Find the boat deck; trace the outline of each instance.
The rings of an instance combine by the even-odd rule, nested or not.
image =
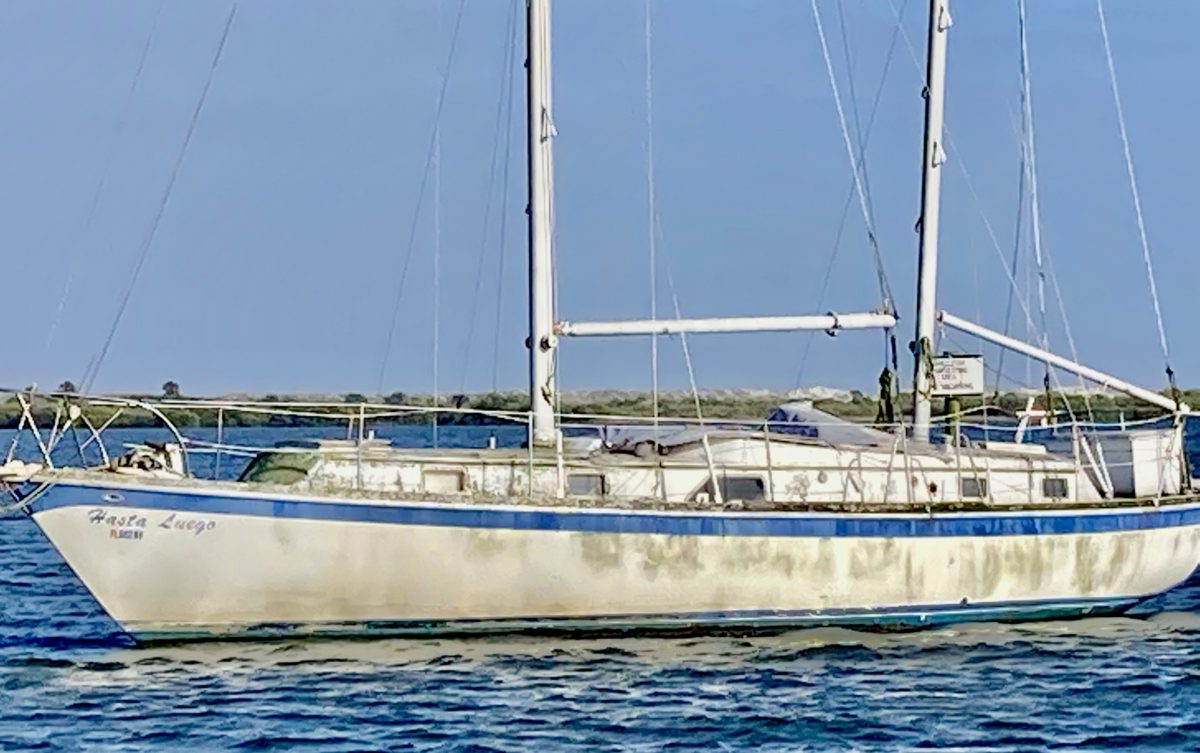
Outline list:
[[[750,500],[667,502],[655,497],[621,499],[542,495],[435,494],[420,492],[387,492],[320,488],[300,489],[287,485],[119,473],[101,469],[66,468],[37,472],[30,483],[52,486],[59,484],[120,488],[136,487],[194,494],[218,493],[224,496],[283,497],[314,502],[396,505],[493,506],[588,510],[596,512],[637,510],[651,512],[725,512],[755,514],[786,513],[888,515],[936,515],[967,512],[982,513],[1059,510],[1076,513],[1082,509],[1115,511],[1133,508],[1170,507],[1200,504],[1200,490],[1157,498],[1118,498],[1084,502],[1060,500],[1055,503],[991,503],[984,501],[925,502],[888,501],[799,503],[790,501]]]

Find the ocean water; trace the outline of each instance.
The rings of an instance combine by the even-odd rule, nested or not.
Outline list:
[[[1140,750],[1200,750],[1200,576],[1124,617],[1007,625],[983,623],[913,633],[881,634],[838,629],[805,630],[769,637],[575,639],[511,638],[456,640],[298,641],[137,647],[120,635],[28,519],[0,518],[0,750],[125,751],[296,750],[331,751],[417,750],[508,751],[688,750],[705,751],[943,750],[947,751]],[[441,429],[439,442],[469,445],[487,440],[487,430]],[[256,428],[226,438],[267,445],[294,433]],[[430,441],[426,427],[392,427],[392,438],[414,444]],[[519,443],[523,428],[497,434],[503,444]],[[238,459],[224,458],[220,474],[236,475]],[[142,440],[147,432],[129,431],[125,441]],[[197,462],[197,474],[216,469]]]

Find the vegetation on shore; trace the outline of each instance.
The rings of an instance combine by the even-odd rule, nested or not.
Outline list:
[[[225,426],[312,426],[344,421],[363,403],[433,407],[432,397],[397,393],[379,398],[353,393],[340,396],[341,404],[305,410],[311,415],[283,415],[226,409],[221,416]],[[39,426],[50,427],[69,401],[78,404],[88,421],[97,427],[107,422],[115,428],[154,427],[162,421],[144,408],[123,408],[114,420],[117,407],[95,404],[65,395],[61,397],[33,397],[30,408]],[[561,413],[584,420],[590,416],[653,416],[652,395],[640,392],[564,394]],[[1122,395],[1052,395],[1053,409],[1063,413],[1068,407],[1077,416],[1091,415],[1098,421],[1134,420],[1162,415],[1161,410]],[[784,393],[737,391],[700,393],[701,410],[706,418],[763,420],[772,408],[791,399]],[[438,406],[450,409],[522,413],[529,410],[528,396],[519,392],[448,396],[438,400]],[[814,400],[815,406],[833,415],[857,421],[874,422],[879,411],[878,396],[852,391],[836,398]],[[985,404],[994,408],[990,413],[1012,415],[1025,408],[1030,395],[1035,398],[1035,408],[1045,409],[1046,395],[1010,392],[984,399],[964,398],[961,402],[963,411],[975,411]],[[179,427],[215,426],[217,410],[189,406],[163,408],[163,414]],[[658,412],[660,416],[695,417],[697,408],[691,394],[670,392],[659,395]],[[440,425],[481,425],[501,422],[498,418],[476,413],[439,413]],[[0,428],[18,428],[22,410],[16,395],[0,400]],[[413,413],[372,420],[372,423],[430,423],[430,412]],[[898,415],[911,409],[911,392],[898,397],[895,408]],[[1180,397],[1190,405],[1200,406],[1200,390],[1187,390]],[[163,397],[180,398],[178,383],[165,383]],[[282,401],[279,396],[268,395],[258,399],[268,403]],[[122,396],[127,398],[157,400],[160,396]]]

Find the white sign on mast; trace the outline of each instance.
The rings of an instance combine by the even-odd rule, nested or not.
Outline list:
[[[933,386],[932,395],[941,397],[982,395],[985,391],[984,365],[982,355],[944,355],[933,358],[932,382]]]

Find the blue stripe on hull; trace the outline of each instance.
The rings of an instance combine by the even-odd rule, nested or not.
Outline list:
[[[915,630],[971,622],[1012,622],[1076,618],[1124,613],[1142,600],[1125,598],[1048,602],[1041,602],[793,612],[735,612],[583,618],[563,618],[433,621],[378,621],[347,623],[270,623],[238,626],[182,627],[178,630],[142,630],[133,625],[124,628],[139,643],[314,637],[328,638],[437,637],[513,634],[548,634],[587,637],[617,634],[671,635],[720,632],[739,633],[767,633],[832,626],[879,631]]]
[[[1020,511],[1004,513],[953,512],[908,515],[860,513],[790,513],[757,514],[734,512],[686,513],[607,509],[593,513],[576,509],[516,509],[483,504],[454,506],[427,502],[378,504],[307,500],[288,497],[240,497],[235,494],[63,484],[53,484],[31,495],[30,510],[35,513],[66,507],[134,509],[341,522],[519,530],[659,534],[696,536],[817,537],[951,537],[1055,535],[1160,529],[1200,524],[1200,503],[1137,509]]]

